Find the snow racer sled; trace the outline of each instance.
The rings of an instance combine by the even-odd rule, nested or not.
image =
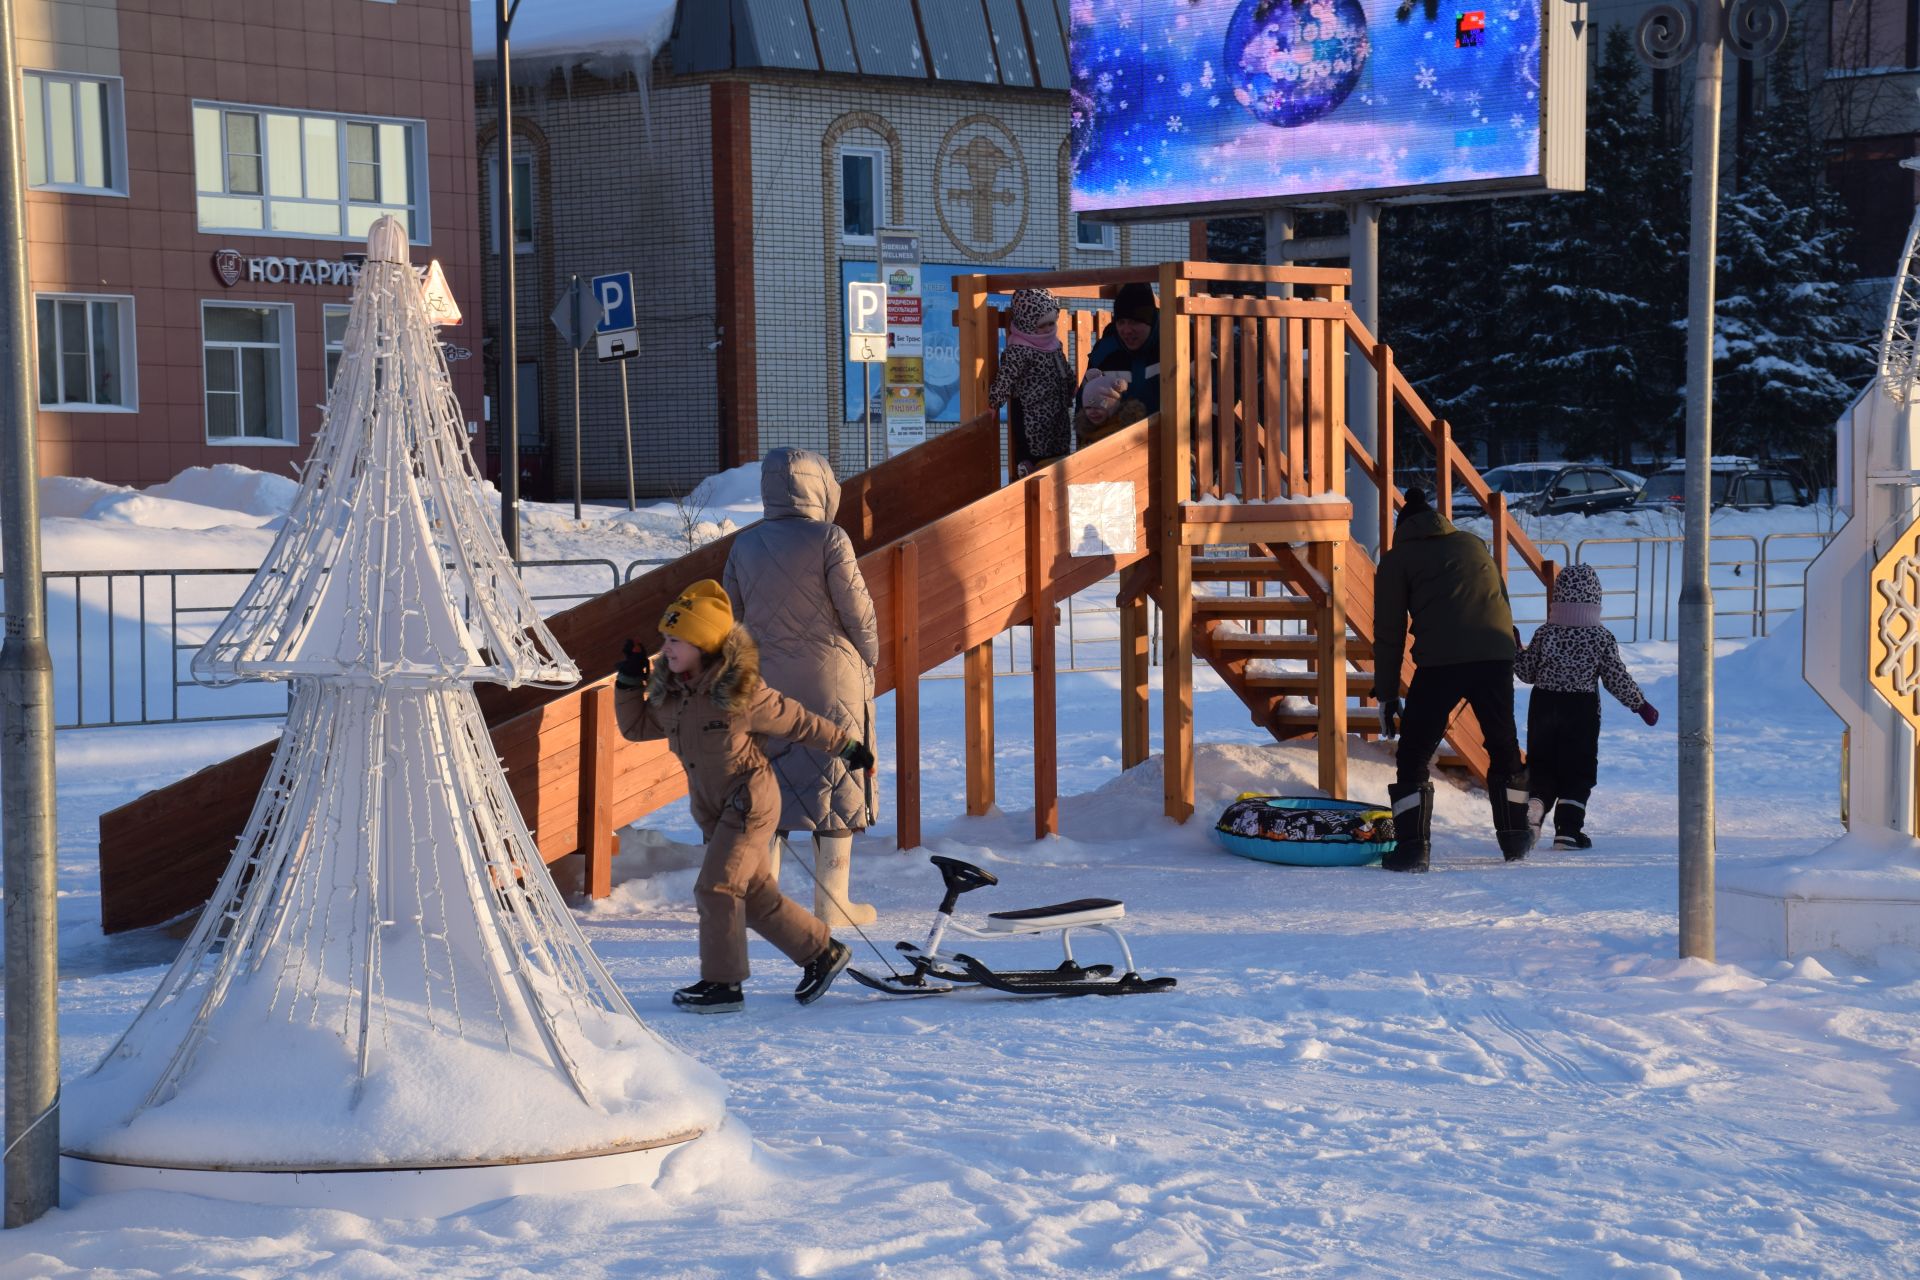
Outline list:
[[[945,891],[924,944],[901,941],[895,945],[911,964],[911,972],[874,976],[849,967],[847,974],[865,986],[891,995],[941,995],[962,984],[1014,994],[1039,996],[1118,995],[1169,990],[1177,984],[1174,977],[1142,978],[1135,970],[1130,948],[1114,923],[1124,917],[1124,904],[1112,899],[1083,899],[1047,906],[987,914],[983,928],[953,920],[954,909],[961,894],[999,883],[992,873],[961,860],[935,855],[929,859],[944,877]],[[989,941],[1047,933],[1059,934],[1065,958],[1057,968],[1034,970],[995,970],[969,954],[942,955],[941,946],[949,930],[965,938]],[[1074,955],[1070,937],[1076,929],[1104,933],[1118,945],[1125,970],[1116,978],[1113,964],[1082,965]]]

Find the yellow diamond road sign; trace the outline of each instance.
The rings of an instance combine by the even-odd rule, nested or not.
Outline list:
[[[1869,679],[1877,692],[1907,720],[1920,730],[1920,519],[1909,525],[1871,570]]]

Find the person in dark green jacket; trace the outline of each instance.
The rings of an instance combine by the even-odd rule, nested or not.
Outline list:
[[[1466,700],[1480,724],[1489,760],[1488,783],[1495,829],[1505,859],[1522,859],[1532,842],[1527,820],[1528,783],[1520,752],[1513,703],[1513,668],[1518,646],[1505,584],[1483,540],[1458,529],[1430,507],[1423,491],[1411,489],[1399,516],[1392,548],[1380,558],[1375,580],[1375,686],[1383,736],[1398,737],[1396,783],[1389,788],[1397,839],[1397,850],[1382,862],[1390,870],[1420,872],[1428,870],[1433,793],[1429,765],[1457,705]],[[1400,680],[1410,615],[1415,675],[1402,705]]]

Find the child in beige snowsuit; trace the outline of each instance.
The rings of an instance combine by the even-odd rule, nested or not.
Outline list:
[[[664,739],[685,767],[692,812],[706,842],[706,856],[694,889],[698,908],[701,981],[675,992],[674,1004],[694,1012],[733,1012],[743,1007],[741,984],[749,974],[745,929],[757,931],[804,970],[795,998],[805,1005],[820,997],[849,960],[849,952],[812,913],[782,895],[771,870],[770,844],[781,809],[780,791],[761,745],[764,737],[775,737],[838,754],[856,769],[871,768],[874,759],[866,746],[761,682],[757,648],[745,627],[734,624],[731,603],[719,583],[706,579],[688,588],[665,612],[658,627],[665,638],[657,663],[630,642],[616,678],[616,717],[628,740]]]

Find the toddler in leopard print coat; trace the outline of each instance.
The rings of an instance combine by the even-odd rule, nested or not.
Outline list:
[[[1021,288],[1012,295],[1006,345],[990,389],[990,404],[996,408],[1010,403],[1010,464],[1017,479],[1070,451],[1074,381],[1055,327],[1061,305],[1045,289]]]
[[[1584,831],[1587,802],[1596,780],[1600,715],[1599,684],[1651,727],[1658,721],[1658,712],[1646,699],[1621,660],[1616,639],[1601,622],[1602,590],[1593,567],[1578,563],[1562,571],[1555,581],[1546,621],[1516,657],[1513,671],[1519,680],[1535,686],[1528,712],[1529,819],[1537,837],[1548,809],[1554,811],[1556,848],[1587,849],[1593,844]]]

